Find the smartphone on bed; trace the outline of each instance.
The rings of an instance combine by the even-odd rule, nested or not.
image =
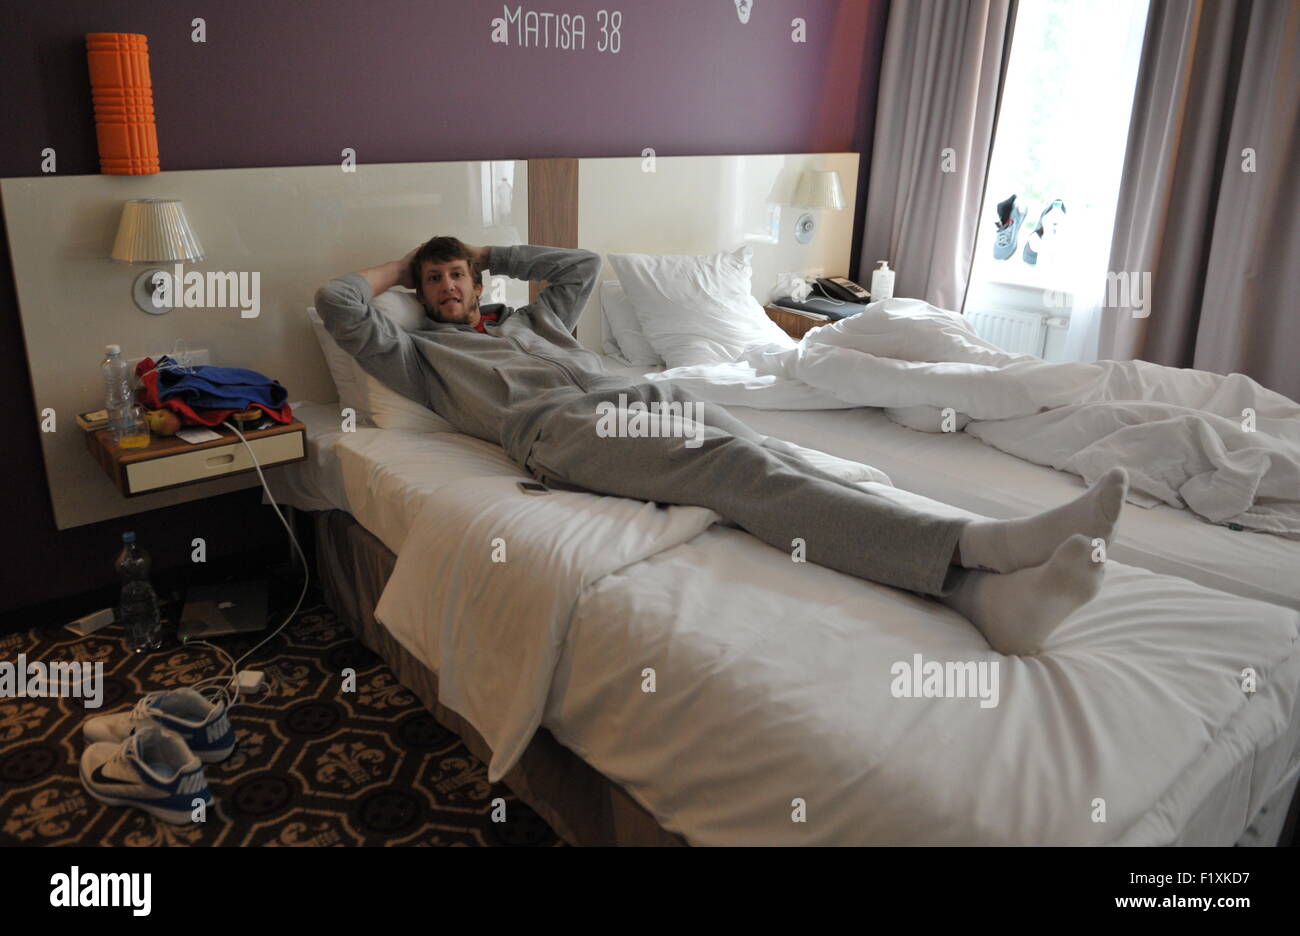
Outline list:
[[[550,492],[546,486],[538,482],[522,481],[517,482],[519,488],[523,493],[534,495],[549,494]]]

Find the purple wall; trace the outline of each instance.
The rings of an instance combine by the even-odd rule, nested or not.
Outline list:
[[[344,146],[353,148],[362,163],[560,156],[627,156],[652,146],[660,156],[861,150],[869,135],[887,0],[756,0],[749,24],[741,25],[733,0],[553,0],[530,4],[450,0],[225,0],[220,4],[178,5],[172,0],[68,0],[47,4],[3,0],[0,28],[0,87],[4,87],[0,177],[40,175],[41,148],[55,147],[61,175],[99,171],[84,47],[85,32],[138,32],[148,35],[162,168],[172,170],[336,163]],[[10,539],[1,567],[0,612],[108,584],[121,530],[133,526],[163,567],[188,555],[186,544],[199,526],[217,556],[283,538],[283,531],[253,490],[58,533],[54,530],[6,241],[0,266],[0,397],[10,401],[12,430],[0,452]],[[508,45],[491,43],[492,19],[518,9],[585,16],[585,49],[520,48],[511,24]],[[601,53],[600,9],[621,9],[620,50]],[[192,43],[190,21],[205,16],[208,41]],[[806,19],[807,43],[791,42],[791,19]]]

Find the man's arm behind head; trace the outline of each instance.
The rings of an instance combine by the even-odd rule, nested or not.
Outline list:
[[[491,272],[529,281],[547,281],[547,285],[531,308],[554,317],[559,328],[566,333],[572,333],[598,279],[602,262],[600,256],[587,250],[525,245],[509,247],[491,247],[490,252]]]

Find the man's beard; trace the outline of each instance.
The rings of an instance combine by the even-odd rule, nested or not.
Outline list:
[[[459,324],[467,324],[472,320],[474,311],[481,309],[477,298],[471,297],[462,301],[462,316],[457,318],[448,318],[443,316],[441,304],[428,309],[431,317],[440,322]]]

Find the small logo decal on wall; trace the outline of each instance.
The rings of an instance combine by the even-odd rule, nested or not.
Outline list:
[[[502,16],[492,18],[490,38],[493,44],[526,48],[541,48],[571,51],[586,51],[587,22],[583,14],[526,11],[522,5],[502,5]],[[621,48],[622,11],[600,9],[596,14],[595,46],[597,52],[617,54]]]
[[[739,19],[742,24],[746,24],[749,22],[753,6],[753,0],[734,0],[734,2]]]

